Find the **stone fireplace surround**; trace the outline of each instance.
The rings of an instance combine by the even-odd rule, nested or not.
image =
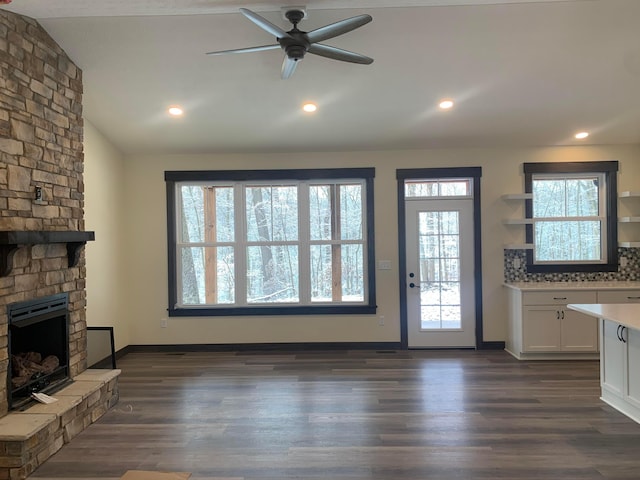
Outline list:
[[[0,276],[0,479],[23,479],[72,438],[97,419],[117,400],[117,371],[86,371],[85,265],[81,248],[69,247],[66,237],[70,232],[84,236],[84,217],[82,85],[82,72],[35,20],[0,9],[0,239],[8,239],[0,250],[2,261]],[[57,393],[59,401],[50,405],[36,405],[25,412],[9,412],[7,403],[8,355],[8,324],[7,305],[63,293],[68,294],[69,330],[69,375],[75,382]],[[25,241],[24,232],[37,232],[49,241]],[[9,239],[20,240],[11,244]]]

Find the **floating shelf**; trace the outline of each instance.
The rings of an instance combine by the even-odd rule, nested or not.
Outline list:
[[[529,225],[533,224],[533,219],[525,218],[521,218],[517,219],[505,219],[501,222],[506,225]]]
[[[618,243],[619,247],[634,248],[640,248],[640,242],[636,241],[634,242],[620,242]]]
[[[500,197],[504,200],[529,200],[533,199],[533,194],[531,193],[520,193],[516,194],[505,194]]]
[[[640,197],[640,191],[624,191],[619,193],[619,197],[621,198],[632,197]]]
[[[619,223],[633,223],[640,222],[640,216],[633,216],[631,217],[619,217],[618,220]]]
[[[502,247],[506,250],[522,250],[533,249],[534,245],[530,243],[527,243],[523,244],[506,244]]]
[[[27,245],[65,243],[67,248],[68,266],[71,267],[77,265],[80,256],[81,248],[89,241],[95,240],[95,232],[90,231],[0,231],[0,276],[7,276],[11,271],[13,267],[13,256],[20,246]]]

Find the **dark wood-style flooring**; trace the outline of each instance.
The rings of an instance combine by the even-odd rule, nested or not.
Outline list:
[[[193,472],[192,479],[261,480],[301,479],[310,480],[486,480],[490,479],[551,480],[640,479],[640,426],[600,401],[598,361],[567,361],[519,362],[503,352],[443,351],[378,352],[372,351],[330,351],[326,352],[162,353],[131,353],[120,360],[120,403],[66,446],[33,474],[36,479],[117,479],[129,469]]]

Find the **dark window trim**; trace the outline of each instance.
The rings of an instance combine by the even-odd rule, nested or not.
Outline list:
[[[245,170],[201,171],[165,171],[165,180],[174,182],[193,181],[247,181],[254,180],[259,181],[282,180],[314,180],[337,179],[373,179],[375,176],[375,168],[345,168],[341,169],[292,169],[270,170]]]
[[[480,181],[482,174],[482,167],[461,167],[459,168],[440,168],[400,169],[396,170],[397,187],[398,219],[399,275],[401,333],[401,344],[404,349],[408,348],[408,319],[406,295],[407,295],[406,246],[405,193],[405,180],[431,179],[442,178],[473,178],[474,263],[475,297],[475,326],[476,348],[480,349],[489,348],[495,348],[495,342],[483,342],[483,305],[482,272],[481,216],[481,196]]]
[[[377,309],[376,300],[375,264],[374,191],[375,168],[346,168],[344,169],[305,169],[271,170],[185,171],[165,171],[167,210],[168,283],[168,316],[173,317],[197,317],[271,315],[317,315],[340,314],[375,314]],[[346,304],[332,305],[295,305],[224,307],[176,307],[178,294],[176,251],[176,183],[192,181],[241,181],[254,180],[259,181],[282,180],[333,180],[336,179],[353,179],[364,180],[366,188],[367,254],[367,277],[368,300],[367,304],[353,305]]]
[[[553,273],[576,272],[610,272],[618,270],[618,255],[617,200],[617,183],[618,161],[597,161],[595,162],[534,163],[523,163],[523,169],[525,176],[525,193],[532,193],[532,175],[538,173],[556,174],[587,173],[604,173],[606,184],[606,207],[608,215],[606,238],[607,242],[607,263],[601,264],[534,264],[533,250],[528,250],[526,254],[527,273]],[[525,213],[527,218],[533,218],[533,201],[528,199],[525,203]],[[532,225],[526,225],[526,243],[533,243],[534,238]]]

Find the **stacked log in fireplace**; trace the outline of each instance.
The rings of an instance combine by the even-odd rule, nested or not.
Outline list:
[[[20,388],[30,381],[45,377],[53,372],[59,367],[60,363],[59,358],[54,355],[48,355],[43,359],[41,353],[37,352],[26,352],[11,356],[12,364],[12,376],[11,380],[13,389]]]

